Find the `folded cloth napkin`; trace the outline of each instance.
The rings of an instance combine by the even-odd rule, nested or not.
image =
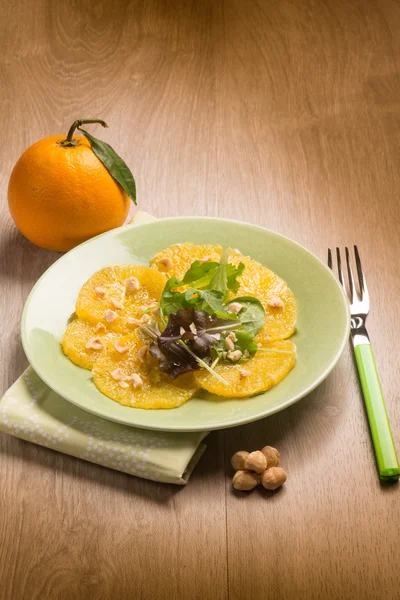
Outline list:
[[[174,433],[144,430],[126,426],[106,420],[80,409],[57,394],[42,381],[32,368],[28,368],[5,394],[0,401],[0,430],[25,440],[101,465],[144,478],[156,481],[185,485],[206,447],[202,442],[208,432]],[[152,216],[137,212],[134,223],[152,220]]]

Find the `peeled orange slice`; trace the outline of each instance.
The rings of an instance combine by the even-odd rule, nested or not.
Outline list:
[[[129,319],[133,318],[138,319],[153,305],[157,305],[159,301],[166,282],[165,276],[155,270],[148,267],[133,265],[120,265],[105,268],[95,273],[81,288],[76,305],[76,312],[79,318],[94,323],[102,322],[110,331],[121,332],[126,332],[133,327],[129,323]],[[139,285],[138,289],[132,290],[127,289],[127,281],[132,278],[137,278]]]
[[[75,364],[86,369],[92,369],[94,363],[109,341],[115,334],[111,333],[106,330],[100,332],[96,330],[96,325],[77,319],[75,319],[69,323],[62,340],[62,348],[67,357]],[[104,348],[95,348],[101,345],[94,342],[93,347],[87,348],[86,346],[90,340],[94,340],[99,338]]]
[[[194,394],[197,388],[192,374],[185,374],[173,380],[158,370],[156,361],[147,355],[141,358],[138,352],[144,345],[138,334],[134,334],[118,337],[116,341],[119,348],[129,347],[125,353],[119,353],[111,342],[107,350],[102,353],[96,361],[93,370],[93,379],[95,384],[101,392],[113,400],[123,405],[146,409],[160,409],[175,408],[187,402]],[[142,382],[140,386],[134,388],[134,383],[126,379],[134,374],[139,375]]]
[[[223,363],[215,367],[215,371],[228,382],[228,386],[221,382],[206,370],[195,371],[195,381],[197,385],[211,393],[221,396],[238,398],[247,397],[265,391],[278,384],[294,366],[296,361],[296,348],[294,343],[289,340],[283,340],[266,343],[264,347],[267,351],[259,350],[254,357],[240,364],[233,364]]]
[[[222,249],[221,245],[198,245],[191,243],[181,243],[172,245],[156,254],[152,259],[150,265],[161,272],[166,274],[168,278],[174,275],[181,279],[194,261],[198,260],[219,262]]]
[[[268,268],[248,256],[243,256],[237,251],[232,251],[230,262],[237,265],[240,261],[246,265],[240,280],[240,287],[236,296],[253,296],[260,300],[265,310],[265,321],[262,329],[257,336],[256,341],[269,341],[286,339],[295,333],[297,317],[297,307],[295,297],[285,281]]]

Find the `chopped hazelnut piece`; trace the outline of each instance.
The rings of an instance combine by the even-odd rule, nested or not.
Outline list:
[[[106,331],[106,327],[100,322],[96,324],[95,331],[98,332],[102,332]]]
[[[197,330],[196,325],[192,322],[189,326],[190,331],[195,335],[197,334]]]
[[[184,335],[186,331],[185,330],[183,327],[180,327],[180,335]]]
[[[114,297],[112,297],[111,296],[110,301],[114,308],[118,309],[119,310],[123,308],[123,303],[119,300]]]
[[[106,292],[106,289],[104,287],[98,286],[100,287],[96,287],[95,290],[96,296],[100,298],[105,296]]]
[[[260,343],[257,343],[257,347],[260,348],[262,347],[262,343],[258,342]]]
[[[137,354],[138,358],[141,362],[146,362],[148,361],[148,357],[147,353],[148,351],[148,347],[146,344],[139,349]]]
[[[129,384],[125,381],[120,381],[119,384],[120,387],[123,388],[129,388]]]
[[[232,351],[228,352],[227,356],[231,361],[236,362],[242,357],[243,353],[239,350],[234,350],[236,351]]]
[[[127,324],[131,326],[138,326],[142,324],[141,320],[137,319],[133,317],[128,317],[127,320]]]
[[[127,380],[129,380],[135,389],[143,386],[143,381],[140,375],[136,373],[134,373],[128,377]]]
[[[210,256],[206,256],[197,260],[199,260],[199,262],[203,263],[207,262],[212,261],[212,257]]]
[[[131,292],[136,291],[140,289],[140,283],[138,279],[136,277],[132,276],[126,280],[126,289]]]
[[[167,271],[172,269],[173,265],[172,260],[168,257],[167,257],[160,259],[158,262],[158,266]]]
[[[149,314],[145,314],[141,317],[140,322],[142,323],[146,323],[150,321],[151,317]]]
[[[118,317],[117,313],[114,311],[109,309],[105,311],[104,316],[105,320],[109,323],[111,323],[115,321]]]
[[[230,333],[225,339],[225,344],[226,348],[230,351],[233,351],[235,346],[234,347],[234,342]]]
[[[114,342],[114,347],[117,352],[121,354],[128,352],[129,348],[129,345],[127,345],[121,344],[118,340]]]
[[[229,313],[238,314],[243,307],[243,305],[237,302],[233,302],[228,306],[227,311]]]
[[[117,381],[119,380],[121,381],[127,379],[127,375],[125,374],[121,368],[116,368],[115,370],[110,373],[112,378]]]
[[[278,297],[274,297],[267,301],[268,306],[272,307],[273,308],[283,308],[284,306],[284,302]]]
[[[248,377],[250,373],[249,371],[245,369],[241,369],[239,372],[240,378],[244,378]]]
[[[94,337],[90,339],[89,339],[87,343],[86,344],[86,348],[89,349],[99,350],[103,349],[104,345],[100,337]]]

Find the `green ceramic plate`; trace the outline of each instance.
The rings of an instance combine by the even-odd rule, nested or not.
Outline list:
[[[328,268],[311,253],[290,239],[257,226],[226,220],[211,218],[184,217],[164,219],[114,230],[82,244],[59,259],[41,278],[33,289],[26,303],[22,320],[22,340],[27,357],[37,373],[51,388],[71,402],[86,410],[108,419],[134,426],[151,429],[175,431],[211,430],[234,426],[260,419],[285,408],[306,395],[325,379],[339,360],[349,335],[349,314],[347,302],[340,286]],[[147,264],[155,253],[174,243],[190,241],[196,243],[215,243],[236,248],[266,265],[286,280],[294,293],[298,304],[298,330],[292,338],[297,346],[297,365],[281,383],[267,392],[248,399],[195,398],[177,409],[147,411],[121,406],[100,393],[91,381],[91,372],[77,367],[64,356],[60,344],[69,317],[73,313],[77,296],[82,285],[94,272],[107,265],[124,263]]]

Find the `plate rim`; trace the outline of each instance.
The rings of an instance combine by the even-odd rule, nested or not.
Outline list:
[[[47,386],[64,399],[80,409],[110,421],[133,427],[147,430],[164,431],[179,433],[205,431],[205,427],[200,425],[177,427],[172,426],[146,425],[128,422],[122,418],[111,417],[100,410],[92,410],[77,403],[54,385],[49,383],[45,373],[35,364],[35,360],[31,360],[26,333],[26,321],[29,305],[36,289],[40,284],[43,278],[54,268],[68,256],[78,251],[84,246],[106,236],[112,236],[120,231],[150,226],[160,222],[192,220],[207,220],[238,225],[268,233],[284,239],[294,246],[305,252],[318,262],[333,279],[340,293],[346,315],[346,326],[340,346],[330,364],[320,376],[304,390],[291,397],[284,403],[248,417],[234,418],[228,423],[217,423],[206,428],[207,431],[226,429],[243,425],[260,420],[283,410],[307,396],[325,380],[337,365],[345,349],[350,333],[350,311],[347,297],[342,287],[329,267],[317,256],[299,243],[285,235],[262,226],[236,220],[209,216],[177,216],[173,217],[158,218],[154,220],[124,225],[93,237],[60,256],[40,277],[32,288],[25,302],[22,313],[20,329],[22,346],[26,356],[32,368]]]

